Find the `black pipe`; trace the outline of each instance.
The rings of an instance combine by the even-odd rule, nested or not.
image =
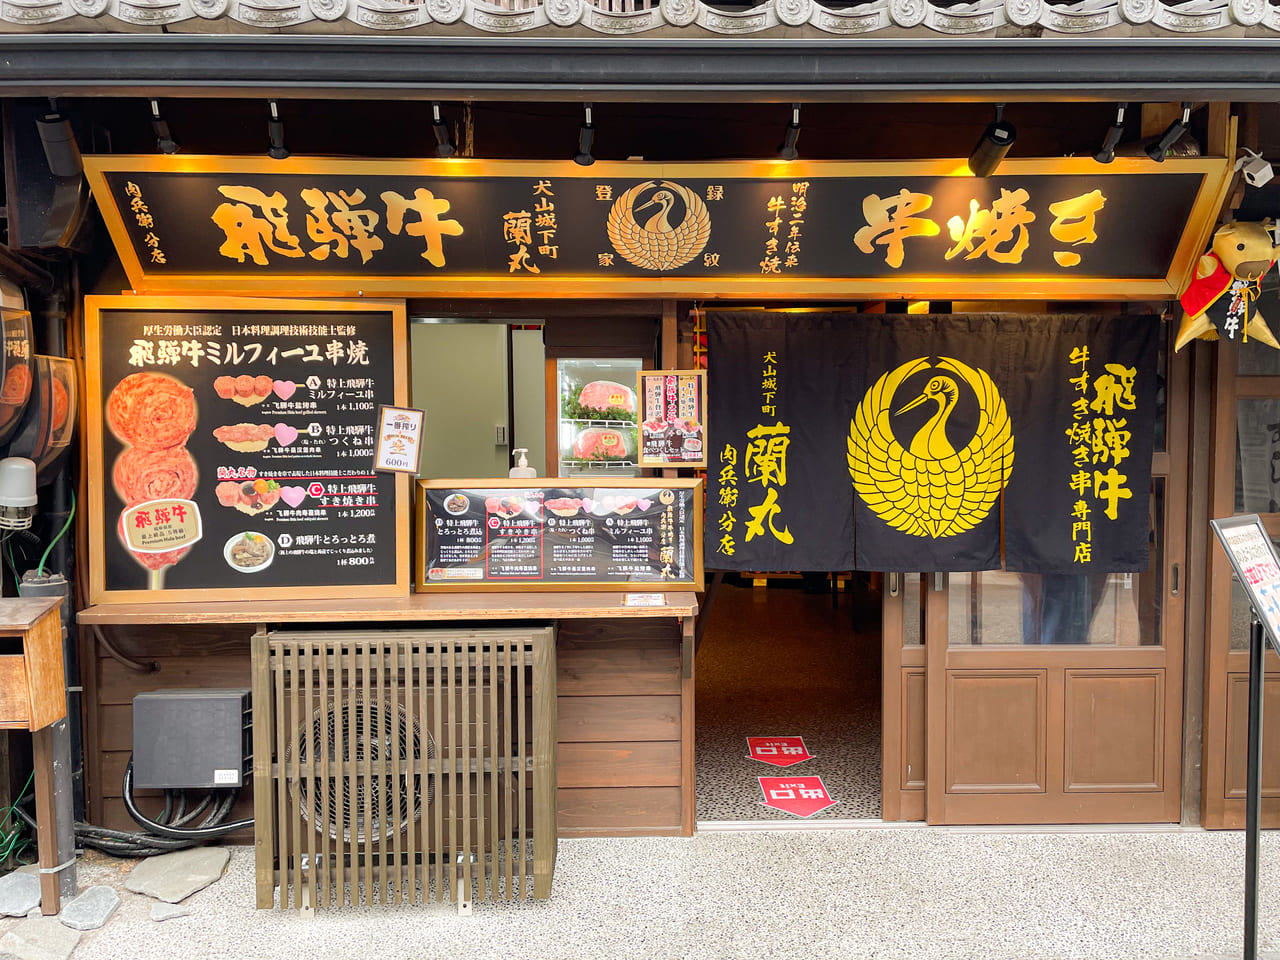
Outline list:
[[[1263,695],[1265,680],[1265,644],[1262,624],[1255,613],[1251,623],[1250,636],[1250,669],[1248,681],[1248,706],[1249,718],[1247,759],[1244,933],[1244,960],[1256,960],[1258,944],[1258,870],[1262,780]]]
[[[84,754],[81,718],[82,702],[79,655],[74,617],[74,592],[68,587],[72,599],[62,604],[64,674],[67,691],[67,718],[74,817],[81,821],[85,814]],[[55,267],[55,283],[37,311],[33,311],[33,319],[40,323],[35,328],[38,346],[45,355],[67,357],[67,328],[73,304],[78,302],[78,270],[73,264],[61,260]],[[53,538],[70,521],[75,484],[75,457],[53,478],[43,513],[47,526],[47,539]],[[75,536],[69,529],[50,549],[47,571],[63,575],[68,585],[75,583]]]

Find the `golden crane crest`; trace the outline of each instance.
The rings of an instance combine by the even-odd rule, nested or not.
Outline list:
[[[855,490],[867,506],[891,527],[905,534],[938,539],[962,533],[976,527],[988,514],[1011,477],[1015,442],[1005,404],[989,374],[944,356],[935,366],[926,358],[915,359],[881,376],[858,405],[848,439],[848,463]],[[947,422],[959,398],[959,381],[969,386],[977,400],[979,411],[977,429],[965,447],[957,451],[946,436]],[[891,418],[932,401],[938,408],[905,447],[894,434]],[[935,371],[921,394],[895,411],[891,410],[896,390],[908,377],[932,367]]]
[[[707,206],[695,191],[674,182],[650,180],[639,184],[622,194],[611,207],[607,222],[608,237],[618,254],[631,263],[645,269],[664,271],[675,269],[689,262],[703,250],[710,238],[711,220]],[[685,215],[678,225],[671,225],[670,216],[677,199],[683,201]],[[641,223],[636,217],[637,213],[651,207],[659,208]],[[645,203],[635,206],[641,195],[656,187],[657,191]]]

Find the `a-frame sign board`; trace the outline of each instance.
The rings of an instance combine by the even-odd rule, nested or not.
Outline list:
[[[1259,516],[1253,514],[1211,521],[1212,527],[1249,598],[1253,612],[1250,635],[1249,712],[1246,816],[1245,908],[1244,960],[1255,960],[1257,952],[1258,861],[1260,832],[1262,713],[1264,670],[1264,631],[1273,648],[1280,654],[1280,560]]]

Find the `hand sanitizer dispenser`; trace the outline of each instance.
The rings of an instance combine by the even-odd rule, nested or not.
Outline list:
[[[529,479],[537,477],[536,469],[528,465],[527,457],[527,448],[516,448],[513,453],[518,454],[517,465],[509,469],[509,478],[516,478]]]

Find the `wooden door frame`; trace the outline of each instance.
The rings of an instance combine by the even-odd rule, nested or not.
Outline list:
[[[1164,330],[1168,346],[1165,451],[1153,453],[1152,476],[1164,478],[1161,638],[1160,646],[1116,649],[1022,647],[1002,650],[950,649],[948,634],[948,575],[931,575],[927,590],[926,622],[927,748],[926,808],[928,823],[1092,822],[1179,821],[1181,808],[1183,667],[1185,643],[1184,576],[1186,554],[1190,357],[1172,352],[1172,323]],[[1163,789],[1157,793],[1081,793],[1046,807],[1012,794],[1008,803],[995,803],[988,794],[959,795],[946,793],[946,749],[949,671],[1023,670],[1041,685],[1044,718],[1061,715],[1065,707],[1057,681],[1065,670],[1088,670],[1098,668],[1163,671],[1163,752],[1160,766]],[[1062,789],[1062,769],[1065,747],[1059,725],[1047,722],[1043,745],[1044,791],[1034,791],[1037,797]],[[1092,657],[1106,652],[1106,662],[1089,663]]]
[[[909,707],[908,686],[913,678],[923,678],[925,673],[925,645],[904,645],[908,598],[914,605],[919,603],[919,597],[911,597],[906,574],[885,574],[882,598],[882,817],[883,821],[921,821],[925,819],[925,780],[913,778],[907,762],[908,748],[906,733],[909,728],[908,713]],[[892,580],[897,577],[897,590],[892,589]]]
[[[1244,826],[1245,804],[1243,793],[1230,798],[1227,793],[1228,729],[1228,691],[1232,676],[1248,673],[1248,650],[1230,650],[1232,571],[1223,551],[1211,542],[1207,548],[1206,566],[1208,585],[1205,598],[1204,716],[1202,746],[1203,780],[1200,815],[1203,827],[1236,829]],[[1208,515],[1214,519],[1235,515],[1237,404],[1242,399],[1280,399],[1280,375],[1237,375],[1238,350],[1218,343],[1213,364],[1212,465]],[[1274,790],[1264,790],[1262,805],[1263,826],[1280,826],[1280,798]],[[1280,539],[1280,514],[1268,514],[1262,517],[1269,536]],[[1269,676],[1280,671],[1280,658],[1268,649],[1264,665]]]

